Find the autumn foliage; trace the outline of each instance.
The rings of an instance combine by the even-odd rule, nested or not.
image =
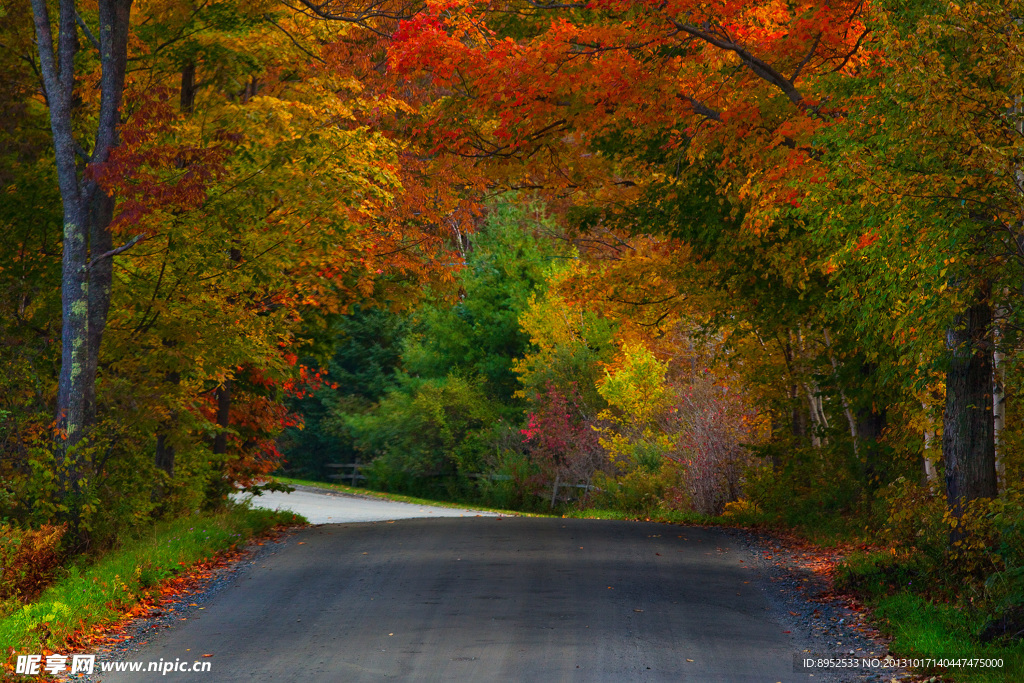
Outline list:
[[[781,2],[430,0],[420,3],[183,3],[178,0],[101,0],[79,4],[76,23],[17,5],[0,15],[0,184],[7,200],[0,202],[0,520],[39,554],[8,558],[0,589],[30,595],[53,567],[49,548],[107,548],[130,529],[222,504],[234,489],[262,486],[274,471],[323,478],[329,464],[354,462],[377,488],[529,508],[604,506],[633,514],[699,514],[859,533],[866,528],[931,556],[936,566],[957,568],[984,593],[983,563],[1017,526],[1024,433],[1019,424],[1021,317],[1024,46],[1019,3]],[[992,564],[1017,596],[1020,559],[1009,551]],[[105,22],[117,8],[123,40],[111,51]],[[47,41],[76,54],[73,60],[48,61]]]

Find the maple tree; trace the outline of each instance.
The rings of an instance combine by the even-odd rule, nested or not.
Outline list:
[[[589,212],[589,227],[623,220],[643,232],[676,234],[699,253],[714,244],[713,278],[759,308],[769,299],[786,310],[783,325],[750,309],[753,335],[781,338],[778,351],[791,379],[785,400],[792,408],[792,431],[818,447],[837,421],[829,417],[825,397],[846,424],[849,440],[869,479],[878,475],[887,413],[912,402],[908,389],[927,375],[907,369],[905,359],[920,360],[920,353],[878,351],[894,339],[878,336],[878,307],[851,327],[838,311],[855,304],[822,305],[873,281],[855,268],[843,270],[849,254],[862,259],[890,238],[885,217],[864,223],[866,205],[882,186],[901,206],[877,201],[878,210],[940,223],[914,256],[958,265],[966,273],[927,307],[945,320],[925,344],[932,359],[938,341],[949,338],[943,447],[950,506],[995,494],[990,355],[992,310],[1011,310],[998,296],[1002,275],[982,274],[1012,259],[1019,192],[1015,185],[1015,129],[1005,114],[1014,110],[1015,48],[1009,44],[1010,3],[978,3],[931,15],[924,5],[908,15],[871,13],[866,3],[675,3],[653,6],[636,2],[508,3],[450,2],[433,6],[401,27],[390,63],[400,72],[427,76],[447,89],[424,133],[439,151],[480,160],[495,184],[540,186],[563,193]],[[860,183],[832,207],[831,172],[850,158],[843,137],[860,126],[876,156],[856,162]],[[838,253],[821,223],[831,214],[845,214],[859,230]],[[886,290],[905,309],[917,285],[893,280]],[[887,175],[886,161],[902,149],[919,164]],[[890,92],[901,102],[891,121],[873,113],[891,105]],[[920,159],[917,135],[922,133],[935,153]],[[828,349],[802,358],[810,338]],[[851,83],[870,83],[850,101]],[[736,316],[736,305],[726,303],[722,315]],[[938,173],[943,186],[924,189]],[[868,42],[872,28],[886,37]],[[904,270],[883,273],[908,278]]]
[[[693,245],[700,238],[719,242],[713,256],[735,284],[748,276],[751,258],[759,259],[758,276],[771,274],[796,291],[813,279],[791,248],[794,226],[785,213],[801,203],[796,180],[820,174],[813,137],[842,112],[822,98],[822,85],[833,73],[855,70],[866,31],[863,3],[838,3],[823,7],[777,3],[650,6],[638,3],[529,4],[496,7],[478,3],[461,3],[430,11],[402,26],[391,62],[398,70],[427,73],[452,93],[438,104],[428,134],[438,149],[488,162],[498,182],[538,184],[571,194],[577,204],[590,209],[589,225],[628,220],[649,232],[677,232]],[[662,291],[671,277],[659,282],[634,277],[632,286]],[[621,300],[651,302],[655,296],[624,291]],[[519,23],[504,21],[511,12]],[[727,238],[715,233],[728,228]]]
[[[282,408],[280,399],[323,381],[296,358],[313,329],[364,301],[398,308],[418,298],[421,282],[450,280],[450,225],[468,219],[461,196],[432,174],[393,131],[413,109],[375,84],[369,89],[358,78],[371,74],[377,15],[352,15],[341,22],[285,11],[278,2],[210,4],[156,0],[92,5],[61,2],[54,17],[45,2],[33,5],[39,57],[14,12],[4,16],[4,39],[28,52],[16,65],[18,96],[32,116],[47,106],[64,205],[63,325],[39,324],[45,358],[59,359],[63,376],[57,396],[58,438],[55,461],[31,443],[48,425],[38,418],[20,434],[15,470],[40,457],[60,476],[34,482],[21,472],[17,508],[42,487],[55,503],[51,512],[90,525],[103,499],[121,498],[127,516],[136,521],[155,511],[193,508],[202,503],[205,480],[249,484],[281,462],[273,437],[298,419]],[[57,302],[26,291],[12,307],[41,321]],[[53,260],[17,258],[11,262],[38,282],[52,274]],[[43,405],[50,385],[38,359],[23,366]],[[45,138],[26,177],[46,186]],[[48,97],[40,100],[30,88],[33,63],[38,61]],[[15,232],[19,245],[7,253],[25,253],[41,235]],[[47,345],[55,334],[65,346],[57,357]],[[31,319],[22,317],[11,333],[25,334]],[[153,490],[153,501],[127,492]],[[25,216],[11,215],[11,222],[28,225]]]

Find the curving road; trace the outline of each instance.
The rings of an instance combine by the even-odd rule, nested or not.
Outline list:
[[[322,525],[297,532],[204,605],[204,609],[157,636],[130,659],[210,662],[210,673],[130,673],[105,675],[107,683],[154,681],[527,681],[822,681],[793,671],[793,655],[800,650],[785,626],[774,620],[747,551],[726,531],[644,523],[491,516]]]
[[[356,496],[329,490],[297,485],[292,493],[268,492],[258,496],[245,496],[252,506],[278,510],[290,510],[302,515],[312,524],[322,524],[383,521],[390,520],[420,518],[497,516],[495,514],[463,508],[438,507],[399,502],[367,496]]]

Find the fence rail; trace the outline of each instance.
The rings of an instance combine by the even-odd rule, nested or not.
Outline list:
[[[365,481],[367,478],[359,472],[359,468],[365,465],[364,463],[347,463],[343,464],[337,463],[330,463],[325,465],[327,468],[336,469],[349,469],[352,471],[328,475],[328,478],[334,480],[349,480],[350,484],[355,486],[357,481]]]
[[[346,472],[328,475],[330,479],[343,481],[348,480],[354,487],[357,482],[365,481],[367,477],[359,472],[360,468],[368,465],[368,463],[327,463],[325,467],[338,470],[351,470]],[[559,500],[558,493],[560,489],[582,489],[587,493],[594,491],[601,491],[601,489],[590,484],[572,484],[562,483],[557,476],[551,487],[550,506],[554,508],[556,501]],[[471,473],[463,476],[473,479],[484,479],[492,481],[513,481],[512,475]],[[537,494],[548,498],[547,494]]]

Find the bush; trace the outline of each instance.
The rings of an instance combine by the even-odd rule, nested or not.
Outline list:
[[[245,544],[249,538],[278,524],[294,524],[302,520],[292,513],[234,506],[227,511],[211,515],[194,515],[158,524],[138,538],[125,538],[122,547],[104,554],[91,563],[79,562],[28,604],[0,617],[0,643],[21,652],[38,652],[43,649],[66,649],[76,634],[121,619],[125,610],[147,594],[150,587],[190,566],[213,557],[217,552]],[[0,668],[0,678],[11,671]]]
[[[527,428],[520,431],[523,444],[528,449],[530,460],[539,471],[542,486],[558,481],[562,484],[583,485],[590,483],[595,472],[607,465],[607,457],[600,444],[593,420],[587,418],[579,393],[573,386],[567,391],[562,391],[550,382],[544,393],[530,395],[530,411]]]
[[[941,562],[947,548],[949,526],[943,519],[945,508],[945,498],[944,493],[901,477],[882,489],[881,498],[886,517],[879,537],[897,548],[916,549],[935,563]]]
[[[7,525],[0,525],[0,603],[16,599],[26,602],[33,600],[54,578],[61,564],[62,556],[60,549],[61,540],[67,531],[67,525],[44,525],[35,530],[23,530]]]
[[[688,501],[680,495],[683,488],[682,473],[678,465],[672,461],[663,459],[654,473],[644,466],[635,467],[615,478],[603,472],[596,472],[593,483],[600,491],[593,496],[592,503],[594,507],[615,509],[638,515],[649,515],[660,509],[688,507]]]
[[[756,412],[747,405],[742,395],[708,372],[696,372],[671,385],[672,393],[671,407],[659,420],[662,430],[675,436],[673,447],[667,456],[685,465],[684,478],[693,509],[704,514],[719,515],[727,503],[737,500],[742,493],[743,472],[751,463],[751,453],[742,445],[755,437]]]
[[[874,597],[906,591],[918,591],[932,581],[934,569],[925,558],[906,552],[886,551],[880,552],[851,554],[844,562],[837,566],[835,580],[837,588]]]
[[[375,458],[374,465],[365,473],[368,477],[392,481],[397,471],[418,477],[466,475],[481,472],[489,445],[492,424],[497,420],[498,411],[476,381],[455,375],[446,378],[418,381],[407,378],[399,389],[389,392],[373,411],[363,415],[350,415],[346,419],[361,451]]]
[[[753,462],[744,471],[744,495],[764,513],[766,521],[801,530],[807,537],[829,541],[863,539],[866,526],[876,526],[862,493],[849,469],[832,462],[823,463],[820,456],[809,449],[794,448],[789,449],[786,467],[777,472],[763,460]],[[774,444],[767,448],[756,448],[755,453],[769,455],[778,445]]]
[[[488,505],[499,508],[528,511],[541,509],[542,500],[531,493],[525,483],[534,471],[527,459],[521,454],[509,453],[506,466],[499,468],[494,474],[495,478],[481,478],[478,482],[479,499]]]

